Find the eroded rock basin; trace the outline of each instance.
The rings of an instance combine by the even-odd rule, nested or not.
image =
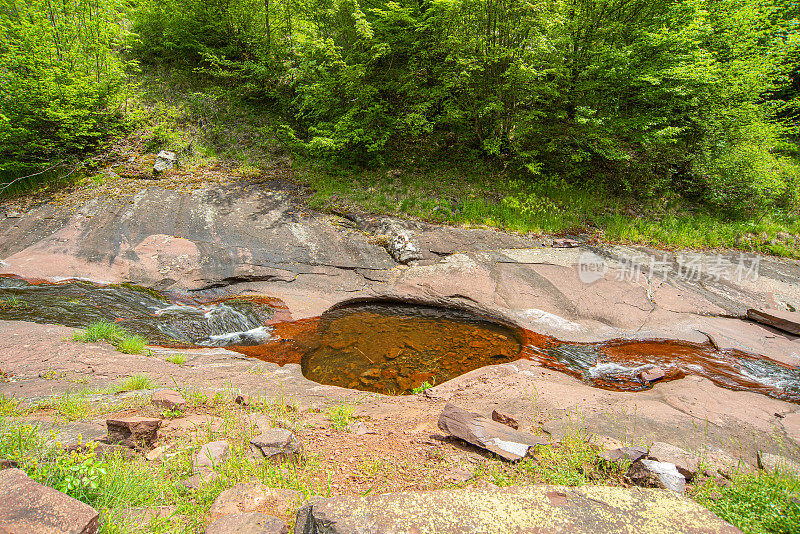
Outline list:
[[[526,359],[579,378],[593,386],[612,390],[635,391],[651,388],[651,382],[641,375],[651,369],[663,371],[665,381],[692,375],[704,376],[717,385],[736,390],[753,391],[791,402],[800,403],[800,370],[781,363],[737,350],[721,350],[712,345],[669,340],[616,340],[603,343],[568,343],[518,327],[511,323],[458,310],[394,302],[365,302],[335,307],[319,317],[292,322],[280,300],[263,297],[231,298],[213,302],[203,302],[126,285],[103,286],[79,281],[35,284],[13,278],[0,278],[0,318],[59,324],[81,327],[101,319],[116,322],[156,344],[175,346],[223,346],[244,354],[277,364],[299,363],[306,378],[322,384],[387,394],[407,394],[426,384],[439,384],[484,366]]]

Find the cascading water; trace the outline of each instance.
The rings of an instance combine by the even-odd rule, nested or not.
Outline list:
[[[155,292],[127,284],[102,286],[82,281],[73,281],[57,284],[33,284],[18,279],[3,277],[0,281],[0,318],[59,324],[75,327],[83,327],[101,320],[116,322],[132,333],[143,335],[150,343],[210,346],[251,345],[265,342],[271,338],[271,328],[263,324],[272,317],[273,310],[267,305],[245,300],[231,300],[210,304],[174,302]]]

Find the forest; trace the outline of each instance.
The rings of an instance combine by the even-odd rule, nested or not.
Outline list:
[[[794,218],[800,203],[800,2],[788,0],[67,0],[0,0],[0,182],[39,172],[59,162],[80,160],[135,127],[136,116],[129,110],[141,72],[154,69],[191,73],[204,87],[225,92],[254,112],[276,117],[270,132],[296,157],[343,169],[385,168],[416,159],[447,167],[453,161],[499,170],[514,184],[555,184],[642,202],[677,197],[725,220],[749,219],[767,213]]]

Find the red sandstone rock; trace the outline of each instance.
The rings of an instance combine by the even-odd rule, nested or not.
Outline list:
[[[58,534],[62,533],[83,534],[96,534],[99,528],[99,513],[92,507],[56,490],[33,481],[22,470],[10,468],[0,471],[0,534]]]
[[[152,448],[153,444],[157,438],[157,433],[162,421],[161,419],[149,418],[135,416],[126,418],[114,419],[108,419],[106,422],[108,430],[108,442],[136,448]]]

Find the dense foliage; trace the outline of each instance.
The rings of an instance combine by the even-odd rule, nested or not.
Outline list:
[[[795,210],[800,202],[798,158],[800,32],[797,2],[790,0],[133,0],[129,7],[135,39],[130,40],[137,60],[196,71],[283,119],[281,135],[292,148],[313,157],[360,165],[393,163],[404,158],[482,158],[524,180],[600,187],[615,194],[645,198],[678,195],[698,201],[727,216],[749,216],[769,210]],[[1,137],[5,146],[0,158],[52,159],[55,154],[90,144],[116,109],[123,69],[118,53],[124,8],[113,0],[71,1],[56,5],[47,0],[3,0]]]
[[[96,143],[107,131],[120,111],[118,104],[124,79],[124,61],[119,52],[124,23],[122,3],[117,0],[0,0],[0,175],[22,172],[69,157]]]

